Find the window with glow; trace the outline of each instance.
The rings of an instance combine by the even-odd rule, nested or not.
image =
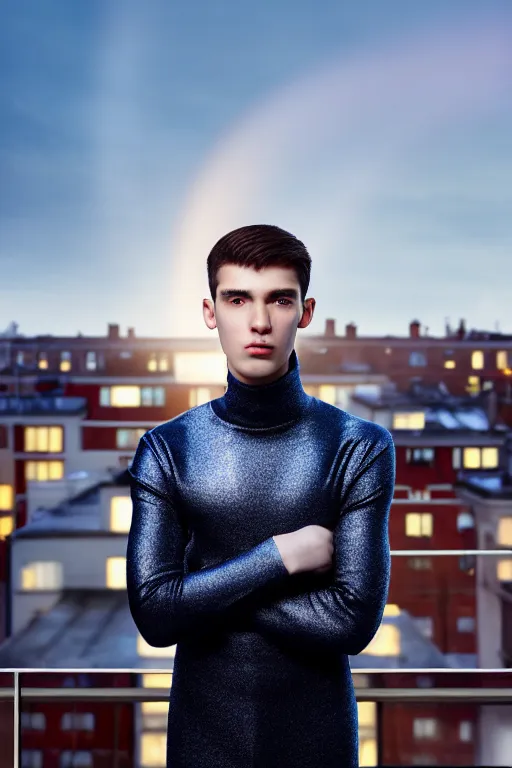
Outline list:
[[[397,429],[420,430],[424,428],[425,424],[425,416],[424,412],[419,411],[417,412],[411,412],[393,413],[393,428]]]
[[[38,368],[42,370],[48,369],[48,361],[47,356],[45,352],[41,352],[38,356]]]
[[[406,513],[405,522],[406,535],[412,537],[431,537],[433,533],[433,517],[432,513]]]
[[[63,570],[62,563],[54,561],[39,561],[32,562],[21,568],[20,586],[22,590],[57,590],[62,588],[63,584]]]
[[[6,484],[0,484],[0,511],[8,511],[12,510],[14,503],[14,496],[13,489],[12,485]]]
[[[224,352],[176,352],[174,355],[174,374],[176,383],[197,385],[202,384],[225,384],[227,376],[227,361]]]
[[[456,362],[453,360],[446,360],[444,363],[444,368],[447,369],[454,369],[456,366]]]
[[[142,732],[140,735],[140,764],[141,768],[165,768],[166,764],[166,751],[167,735],[165,731],[156,732]]]
[[[472,352],[471,361],[471,367],[475,370],[480,370],[484,368],[484,353],[480,350],[476,350]]]
[[[0,539],[4,539],[12,533],[14,525],[14,519],[12,515],[6,516],[0,516]]]
[[[25,479],[28,481],[44,481],[59,480],[64,477],[64,461],[27,461],[25,464]]]
[[[106,563],[106,587],[112,589],[126,589],[126,557],[118,556],[108,557]]]
[[[189,391],[189,407],[192,408],[204,404],[208,402],[212,399],[211,395],[211,391],[209,388],[201,387],[193,388]]]
[[[382,623],[378,629],[375,635],[367,647],[362,651],[361,655],[390,656],[395,657],[400,655],[401,651],[401,642],[400,633],[397,627],[391,624]]]
[[[497,534],[497,539],[499,546],[512,547],[512,516],[501,516],[498,523]]]
[[[40,452],[49,453],[61,453],[63,450],[63,426],[33,426],[24,428],[24,451],[28,453]]]
[[[497,579],[502,582],[512,582],[512,559],[502,559],[497,562]]]
[[[132,518],[132,502],[130,496],[117,496],[111,498],[110,507],[110,530],[114,532],[129,532]]]
[[[496,352],[496,365],[497,369],[502,370],[509,368],[508,361],[508,350],[501,350]]]
[[[463,464],[465,469],[481,469],[496,468],[498,467],[499,457],[498,448],[494,446],[482,447],[472,446],[463,448]]]

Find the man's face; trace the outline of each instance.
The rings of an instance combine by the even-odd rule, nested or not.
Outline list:
[[[206,324],[211,329],[217,327],[222,348],[227,357],[228,367],[232,374],[242,382],[250,384],[265,384],[277,379],[287,372],[289,358],[294,346],[297,328],[308,326],[313,314],[315,299],[307,299],[305,311],[300,302],[300,286],[294,268],[271,266],[257,271],[253,268],[228,264],[221,267],[218,272],[218,285],[215,305],[208,299],[203,300],[203,311]],[[246,347],[253,342],[265,342],[273,347],[269,354],[258,355]]]

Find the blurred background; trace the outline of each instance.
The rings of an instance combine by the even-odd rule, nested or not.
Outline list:
[[[167,705],[175,648],[153,649],[137,634],[126,599],[125,558],[131,511],[127,470],[143,432],[225,392],[227,368],[218,339],[203,323],[202,300],[209,297],[205,260],[216,240],[232,228],[253,223],[274,223],[303,239],[313,259],[310,291],[317,302],[313,323],[296,335],[302,382],[308,393],[390,429],[397,449],[397,479],[391,515],[392,581],[383,624],[365,652],[350,659],[358,698],[361,766],[512,766],[512,348],[510,272],[512,237],[512,7],[511,2],[371,0],[350,2],[179,2],[4,0],[0,30],[0,678],[0,768],[12,765],[13,752],[24,768],[164,767]]]

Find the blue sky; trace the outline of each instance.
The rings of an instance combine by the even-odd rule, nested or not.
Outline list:
[[[327,316],[336,318],[340,333],[347,322],[355,321],[361,334],[404,334],[415,316],[434,334],[443,334],[446,316],[454,326],[465,316],[468,326],[511,331],[509,266],[512,249],[512,57],[508,50],[512,32],[512,6],[506,2],[322,2],[278,1],[273,3],[128,1],[9,0],[4,3],[0,39],[0,331],[14,320],[24,334],[104,335],[108,321],[135,328],[138,335],[211,335],[202,320],[201,301],[207,294],[205,262],[209,249],[224,232],[241,224],[268,221],[295,232],[308,245],[314,263],[309,294],[317,299],[315,318],[306,333],[321,333]]]

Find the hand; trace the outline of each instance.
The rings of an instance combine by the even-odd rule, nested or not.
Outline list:
[[[286,568],[290,574],[311,571],[322,573],[327,571],[332,567],[333,543],[333,534],[331,530],[319,525],[308,525],[296,531],[279,535],[273,537],[278,548]]]

